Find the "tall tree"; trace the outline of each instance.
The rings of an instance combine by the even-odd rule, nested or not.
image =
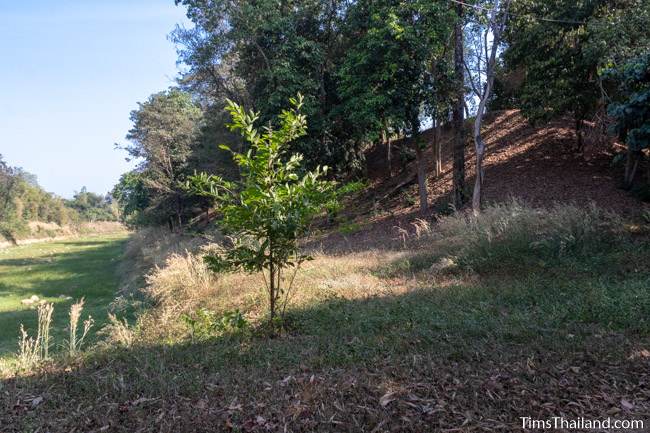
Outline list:
[[[616,133],[621,140],[625,142],[628,148],[628,153],[624,181],[624,187],[628,188],[632,187],[637,169],[644,149],[650,148],[650,50],[646,53],[641,55],[618,67],[605,71],[604,75],[606,79],[613,82],[615,87],[612,93],[614,100],[608,107],[608,112],[614,120],[612,131]],[[646,182],[650,185],[650,166],[649,164]]]
[[[485,43],[484,49],[486,54],[486,57],[483,62],[478,62],[485,64],[485,83],[478,96],[479,102],[474,123],[475,156],[476,160],[475,169],[475,182],[472,200],[472,206],[474,213],[480,212],[482,195],[482,188],[484,176],[483,164],[483,160],[486,148],[481,132],[481,127],[487,104],[491,94],[495,76],[496,56],[503,32],[505,28],[508,11],[510,4],[510,0],[494,0],[491,5],[490,12],[484,32],[483,39]],[[488,46],[487,42],[489,33],[493,36],[488,56]]]
[[[650,28],[647,24],[650,4],[647,0],[586,0],[578,1],[556,0],[522,0],[512,3],[512,18],[504,38],[508,47],[504,54],[505,64],[509,71],[521,71],[526,77],[518,91],[518,100],[524,114],[532,121],[544,121],[563,115],[573,115],[576,133],[576,149],[581,152],[583,144],[582,126],[585,119],[604,112],[606,104],[598,71],[612,61],[616,62],[627,56],[639,47],[647,47]]]
[[[358,166],[360,151],[350,137],[350,123],[337,109],[338,99],[336,81],[336,70],[342,56],[341,20],[348,4],[348,0],[295,0],[278,2],[271,0],[176,0],[187,8],[187,15],[194,24],[193,29],[179,29],[174,33],[175,39],[181,46],[181,60],[190,67],[190,75],[185,78],[201,87],[214,90],[233,100],[242,101],[242,96],[251,100],[247,103],[259,111],[262,123],[274,123],[276,114],[281,111],[284,101],[299,92],[305,95],[304,111],[312,119],[309,135],[291,144],[293,150],[304,154],[308,165],[326,164],[343,172]],[[246,89],[235,97],[230,97],[231,89]]]
[[[139,103],[139,108],[131,113],[133,126],[126,136],[131,143],[121,147],[133,158],[140,161],[138,170],[151,199],[149,213],[157,216],[169,224],[171,230],[180,230],[183,226],[186,210],[186,194],[184,188],[184,183],[189,171],[188,161],[202,121],[202,111],[193,101],[189,94],[177,89],[172,89],[152,95],[145,103]]]
[[[419,0],[400,1],[396,0],[386,0],[376,1],[362,0],[357,2],[350,9],[346,20],[351,28],[352,41],[340,70],[341,94],[345,113],[360,127],[356,130],[365,139],[375,140],[388,129],[405,131],[409,134],[415,151],[421,210],[426,212],[428,205],[426,178],[427,174],[424,152],[426,145],[421,136],[422,118],[438,110],[438,102],[443,98],[438,92],[448,88],[441,83],[448,77],[435,75],[436,70],[430,65],[445,61],[445,49],[453,20],[447,8],[441,3]]]
[[[456,96],[452,111],[454,131],[453,160],[453,182],[454,204],[457,210],[462,208],[466,201],[465,184],[465,141],[464,120],[465,98],[464,68],[463,5],[457,2],[455,6],[456,16],[456,21],[454,27],[454,67],[456,86]]]

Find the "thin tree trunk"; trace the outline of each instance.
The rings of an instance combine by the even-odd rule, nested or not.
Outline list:
[[[577,150],[576,148],[577,153],[583,153],[584,145],[584,141],[582,127],[582,119],[578,116],[576,116],[575,121],[575,128],[576,136],[577,144],[576,142]]]
[[[442,173],[442,152],[440,136],[440,123],[434,120],[433,143],[434,169],[434,174],[435,178],[439,178]]]
[[[625,169],[624,182],[624,187],[629,190],[632,187],[635,175],[638,167],[639,159],[639,152],[632,151],[628,146],[626,165]]]
[[[269,237],[269,288],[268,286],[269,293],[269,299],[270,319],[272,323],[275,316],[275,288],[276,290],[275,281],[275,267],[273,259],[272,249],[273,245]]]
[[[462,208],[465,202],[465,152],[464,119],[464,102],[465,92],[464,88],[463,49],[463,7],[461,3],[456,5],[457,20],[454,30],[455,45],[454,54],[454,60],[455,78],[458,86],[457,90],[456,99],[453,109],[453,122],[455,133],[455,139],[453,149],[453,178],[454,204],[457,210]]]
[[[417,173],[418,187],[419,191],[420,209],[422,213],[426,212],[428,208],[428,197],[426,177],[426,164],[423,151],[420,145],[417,142],[415,145],[416,151]]]
[[[419,192],[420,210],[423,214],[428,210],[428,198],[426,176],[426,163],[422,146],[419,123],[419,114],[414,114],[411,121],[412,139],[416,154],[417,174],[418,186]]]
[[[482,121],[486,110],[486,105],[492,90],[494,80],[496,55],[501,36],[504,29],[508,9],[510,0],[505,0],[499,11],[499,2],[495,3],[486,31],[487,33],[492,27],[493,40],[489,58],[487,63],[485,88],[481,97],[474,124],[474,136],[476,159],[476,165],[475,182],[472,199],[472,207],[474,214],[480,213],[482,198],[482,188],[484,177],[483,161],[486,148],[481,132]]]
[[[391,141],[392,141],[389,133],[386,125],[384,129],[382,132],[382,140],[386,146],[387,152],[387,163],[389,176],[392,175],[392,166]]]

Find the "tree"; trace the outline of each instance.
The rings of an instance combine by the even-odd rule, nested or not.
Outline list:
[[[216,255],[206,255],[205,260],[211,270],[218,272],[243,270],[249,272],[262,272],[268,297],[270,318],[272,322],[276,319],[279,308],[282,315],[287,304],[295,275],[303,262],[310,257],[299,253],[298,238],[305,234],[313,217],[324,209],[332,200],[332,183],[322,180],[327,168],[304,172],[301,167],[303,158],[300,154],[287,155],[288,144],[306,134],[306,117],[299,112],[303,105],[303,98],[299,93],[298,98],[291,98],[292,109],[282,111],[278,120],[278,130],[269,126],[260,131],[254,126],[260,115],[252,111],[247,113],[242,106],[230,101],[226,107],[233,120],[229,126],[232,131],[239,131],[251,147],[246,153],[233,152],[227,145],[222,148],[231,152],[234,160],[241,170],[241,180],[235,182],[226,180],[219,176],[203,173],[190,177],[187,185],[193,193],[211,198],[221,215],[219,227],[234,238],[233,245]]]
[[[612,127],[612,132],[616,133],[620,139],[626,143],[628,148],[628,155],[625,173],[624,184],[628,189],[632,186],[640,158],[644,149],[650,148],[650,52],[633,59],[620,67],[606,70],[603,75],[607,79],[616,83],[614,101],[608,106],[608,113],[614,120]],[[647,180],[650,184],[650,168],[649,166]]]
[[[341,18],[345,16],[348,0],[297,0],[280,2],[271,0],[216,0],[208,2],[201,0],[176,0],[187,8],[187,15],[194,24],[193,29],[177,29],[174,34],[175,41],[181,45],[180,58],[190,69],[185,81],[218,102],[223,97],[253,106],[260,114],[260,120],[264,123],[273,122],[289,97],[300,91],[305,95],[304,113],[312,119],[309,134],[291,143],[292,150],[303,153],[310,168],[323,163],[343,173],[358,168],[361,155],[356,141],[350,139],[351,124],[338,109],[337,69],[343,54],[344,39],[341,34]]]
[[[17,243],[16,238],[17,234],[25,229],[25,222],[23,221],[16,205],[16,200],[19,195],[23,181],[18,174],[18,169],[10,166],[3,160],[2,155],[0,155],[0,235],[6,238],[14,244]]]
[[[472,200],[472,206],[474,213],[480,213],[482,193],[482,186],[484,177],[483,164],[482,166],[485,150],[485,145],[481,133],[481,127],[483,118],[487,107],[487,103],[491,95],[492,87],[494,82],[497,50],[501,41],[501,37],[505,28],[508,10],[510,4],[510,0],[494,0],[491,6],[491,10],[484,33],[483,41],[485,41],[484,48],[486,57],[483,62],[478,62],[485,64],[485,83],[482,89],[478,90],[479,103],[474,123],[474,134],[476,161],[476,165],[475,182]],[[487,55],[488,47],[487,40],[490,32],[492,36],[491,47]],[[479,77],[482,72],[479,66]]]
[[[111,193],[119,205],[120,210],[121,220],[128,225],[133,226],[145,225],[151,221],[147,220],[146,210],[149,208],[151,198],[145,185],[142,173],[135,170],[122,174],[117,184],[114,187]]]
[[[456,85],[456,95],[452,110],[454,133],[453,158],[453,181],[454,203],[456,209],[460,209],[464,204],[466,199],[465,194],[465,145],[464,122],[465,93],[464,72],[464,64],[463,11],[463,5],[457,2],[456,7],[456,21],[454,27],[454,69]]]
[[[70,208],[74,209],[78,212],[81,219],[88,221],[115,221],[119,218],[111,202],[111,197],[91,192],[90,193],[84,185],[81,190],[75,193],[72,200],[66,200],[66,205]]]
[[[362,0],[352,5],[347,16],[353,42],[348,49],[340,71],[341,94],[345,113],[359,127],[354,129],[365,139],[375,140],[388,129],[405,131],[410,134],[416,155],[417,171],[421,211],[426,211],[428,206],[426,179],[427,175],[424,154],[425,145],[420,134],[422,118],[437,111],[439,101],[445,98],[441,93],[447,87],[440,84],[449,78],[444,75],[434,75],[439,70],[431,66],[446,62],[445,50],[453,19],[443,4],[435,2],[416,0],[405,1],[389,0],[376,1]]]
[[[597,81],[597,59],[584,49],[588,36],[586,29],[586,20],[594,14],[603,1],[590,1],[570,2],[563,0],[540,1],[536,0],[529,0],[513,4],[513,18],[506,37],[508,48],[505,54],[506,62],[510,69],[524,68],[526,78],[519,92],[520,104],[523,112],[532,122],[543,121],[566,114],[571,114],[574,120],[576,135],[576,150],[581,152],[583,144],[582,131],[582,123],[594,110],[600,97],[600,93]],[[540,20],[535,17],[543,17],[549,20]]]
[[[543,121],[564,115],[572,115],[575,123],[577,150],[583,151],[582,125],[584,120],[599,113],[604,114],[607,97],[604,93],[599,73],[602,68],[620,64],[633,53],[646,48],[650,42],[650,26],[646,25],[650,17],[650,2],[646,0],[600,0],[578,1],[554,0],[523,0],[512,3],[512,18],[505,36],[507,47],[504,56],[507,71],[524,73],[525,78],[517,92],[517,99],[524,113],[532,122]]]
[[[201,110],[188,93],[175,88],[152,95],[145,103],[139,103],[139,108],[131,113],[133,126],[126,137],[131,143],[122,147],[131,157],[140,161],[138,168],[143,185],[148,191],[149,207],[146,211],[151,219],[167,223],[171,230],[180,231],[187,215],[186,194],[183,186],[190,169],[188,161],[192,152],[192,147],[196,143],[203,116]]]

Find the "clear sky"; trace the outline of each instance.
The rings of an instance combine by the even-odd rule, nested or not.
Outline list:
[[[0,153],[10,165],[21,167],[37,176],[40,183],[46,190],[68,198],[83,186],[94,192],[104,193],[110,190],[122,173],[130,169],[132,164],[125,162],[125,152],[114,149],[114,142],[122,143],[130,126],[129,113],[151,94],[173,85],[178,72],[175,47],[166,37],[178,23],[188,25],[183,8],[175,6],[173,0],[0,0]]]

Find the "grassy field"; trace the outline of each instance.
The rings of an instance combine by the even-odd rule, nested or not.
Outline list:
[[[553,416],[650,420],[650,268],[644,265],[650,250],[647,229],[631,228],[599,212],[569,208],[543,212],[515,206],[489,209],[478,222],[458,215],[439,222],[435,227],[419,227],[420,234],[397,249],[370,248],[331,254],[316,254],[296,279],[297,291],[288,309],[285,331],[270,337],[263,326],[266,308],[259,275],[231,274],[217,277],[207,272],[200,256],[180,251],[148,276],[143,294],[156,301],[143,311],[137,324],[121,330],[123,336],[76,359],[47,364],[2,380],[0,431],[46,431],[173,432],[221,431],[234,432],[363,432],[520,431],[521,416],[544,420]],[[193,339],[181,314],[195,315],[200,308],[212,310],[217,316],[238,308],[250,324],[246,328],[211,332]],[[144,240],[141,256],[146,256],[172,237]]]
[[[114,299],[119,280],[116,270],[126,239],[126,234],[107,234],[99,236],[92,236],[52,242],[43,242],[0,250],[0,357],[9,355],[16,351],[20,323],[24,324],[28,331],[34,328],[36,321],[36,311],[28,305],[24,305],[21,301],[35,295],[55,304],[53,325],[55,344],[61,343],[68,320],[68,311],[71,304],[81,298],[85,298],[84,318],[89,313],[95,320],[97,329],[107,319],[106,306]]]

